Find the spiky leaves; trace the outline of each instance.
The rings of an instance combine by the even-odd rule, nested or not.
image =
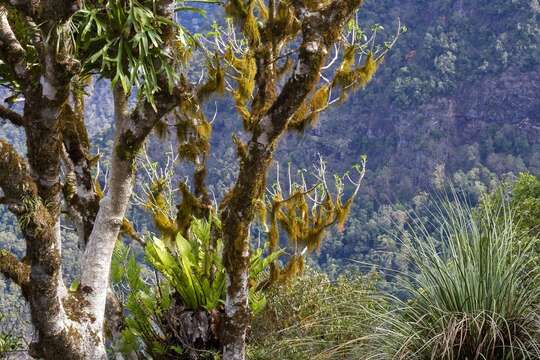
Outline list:
[[[398,300],[398,311],[393,311],[385,316],[386,323],[379,328],[374,348],[375,357],[407,359],[432,358],[447,360],[459,358],[522,359],[537,359],[540,355],[538,308],[540,293],[538,282],[540,278],[533,254],[538,239],[524,237],[513,212],[504,201],[494,206],[484,206],[479,209],[472,209],[462,194],[454,194],[455,202],[444,201],[435,212],[434,220],[428,223],[419,218],[409,231],[403,234],[404,242],[412,267],[418,271],[417,276],[404,278],[403,285],[410,295],[408,302]],[[430,231],[431,227],[437,227],[437,232]]]
[[[127,318],[127,326],[123,334],[123,349],[127,354],[131,351],[162,356],[166,354],[175,358],[182,358],[180,354],[192,354],[217,350],[219,346],[219,325],[225,299],[226,281],[222,258],[223,242],[218,238],[216,245],[212,245],[212,227],[220,227],[218,219],[214,218],[210,221],[193,219],[185,238],[178,231],[173,242],[156,238],[149,242],[145,250],[146,258],[153,269],[157,270],[162,276],[157,283],[149,284],[141,280],[142,270],[132,254],[130,257],[124,246],[117,247],[113,264],[113,273],[115,280],[128,286],[131,290],[127,302],[130,313]],[[261,281],[266,281],[265,271],[280,253],[265,256],[262,248],[252,254],[250,277],[250,304],[254,312],[260,312],[266,303],[264,293],[259,290]]]
[[[91,73],[99,73],[108,77],[112,80],[113,86],[117,83],[121,85],[125,92],[129,93],[133,87],[138,87],[140,95],[145,97],[153,104],[155,95],[163,85],[158,79],[164,76],[169,93],[171,92],[178,75],[175,67],[174,50],[178,45],[171,43],[167,37],[171,27],[177,27],[173,20],[160,15],[155,9],[153,2],[132,0],[128,1],[115,0],[104,3],[99,2],[79,11],[75,16],[75,20],[78,24],[78,49],[85,61],[83,65],[86,72]]]

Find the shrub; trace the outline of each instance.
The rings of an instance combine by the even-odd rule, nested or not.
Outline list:
[[[381,307],[380,297],[375,296],[375,278],[358,275],[343,276],[332,282],[326,274],[309,269],[306,273],[287,284],[283,284],[273,289],[267,294],[268,304],[261,314],[255,317],[252,327],[248,352],[249,360],[284,359],[290,360],[311,359],[311,360],[364,358],[366,341],[374,323],[371,313]]]
[[[518,224],[528,236],[540,237],[540,179],[532,174],[521,173],[511,189],[511,196],[510,205],[518,219]]]
[[[446,202],[441,206],[432,223],[417,223],[405,238],[404,244],[418,276],[408,278],[404,284],[411,296],[408,301],[397,300],[397,308],[384,316],[384,323],[379,329],[373,345],[373,358],[388,359],[540,359],[540,333],[538,316],[540,293],[538,282],[538,272],[531,265],[534,259],[535,240],[530,237],[523,237],[515,223],[513,214],[503,202],[497,207],[484,206],[474,210],[465,202],[459,200],[454,202]]]
[[[0,359],[4,359],[10,352],[16,351],[21,349],[21,340],[10,333],[11,332],[0,331]],[[0,313],[0,322],[4,320],[4,316]]]
[[[127,315],[120,345],[121,351],[133,358],[162,360],[171,359],[214,359],[219,349],[219,329],[224,308],[226,286],[225,273],[222,257],[223,241],[217,238],[215,246],[211,246],[212,226],[221,226],[215,218],[212,222],[193,218],[186,237],[178,233],[174,241],[154,238],[145,245],[145,259],[150,268],[138,262],[135,256],[130,254],[127,248],[119,242],[115,250],[112,268],[112,279],[117,290],[122,289],[127,293],[125,304]],[[281,252],[276,252],[266,255],[262,248],[252,250],[250,270],[250,283],[249,302],[251,310],[255,313],[260,312],[267,302],[264,293],[258,289],[261,282],[267,280],[269,264],[277,259]],[[154,278],[145,274],[154,272]]]

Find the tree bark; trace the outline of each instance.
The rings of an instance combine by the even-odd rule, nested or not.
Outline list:
[[[32,216],[29,226],[22,227],[27,243],[26,255],[31,267],[29,299],[33,323],[39,335],[35,348],[39,350],[39,355],[61,351],[75,353],[80,346],[70,335],[69,327],[70,323],[63,304],[67,296],[67,290],[62,278],[60,216],[61,192],[60,166],[61,158],[61,132],[59,124],[60,110],[66,100],[69,87],[69,76],[65,76],[64,70],[57,64],[54,52],[43,42],[39,50],[42,55],[42,71],[39,77],[28,82],[24,91],[25,99],[24,118],[28,152],[27,156],[32,178],[36,186],[36,192],[30,201],[32,204],[24,216]]]
[[[292,1],[297,17],[302,23],[302,40],[294,71],[267,112],[261,114],[253,133],[245,158],[241,159],[240,170],[234,187],[221,205],[221,211],[224,245],[224,263],[227,273],[227,290],[225,308],[226,316],[222,339],[224,360],[244,360],[246,334],[250,324],[250,311],[248,305],[248,285],[250,250],[249,227],[254,218],[256,201],[262,197],[266,184],[266,175],[272,159],[272,155],[281,135],[286,132],[289,121],[319,82],[321,69],[327,56],[329,47],[337,40],[344,25],[360,5],[362,0],[336,1],[319,11],[307,11],[302,1]],[[257,79],[259,94],[273,93],[268,87],[275,83],[275,79],[264,79],[265,76],[276,76],[275,71],[259,68],[258,73],[261,78]],[[262,44],[271,48],[272,44]]]
[[[90,321],[85,321],[97,344],[87,355],[87,359],[101,359],[105,356],[104,337],[104,317],[109,285],[110,268],[113,250],[127,209],[134,184],[136,160],[136,156],[155,124],[185,97],[185,88],[176,88],[173,95],[164,90],[156,95],[157,111],[146,101],[139,102],[134,110],[130,113],[128,109],[128,97],[118,85],[113,90],[115,110],[115,140],[113,146],[110,173],[107,192],[99,205],[99,210],[95,219],[93,228],[86,245],[82,263],[80,288],[86,311],[90,314]]]
[[[6,9],[0,5],[0,59],[6,63],[21,89],[25,99],[24,114],[20,116],[9,109],[0,108],[0,116],[25,129],[27,141],[27,161],[23,160],[10,145],[0,140],[0,183],[7,205],[17,216],[27,244],[25,263],[3,250],[0,254],[0,271],[21,285],[30,306],[32,321],[37,331],[37,340],[31,347],[31,355],[49,360],[61,356],[66,359],[95,360],[106,359],[103,326],[108,286],[110,262],[115,241],[126,210],[133,185],[135,156],[158,119],[180,103],[185,88],[177,86],[173,95],[164,90],[156,94],[157,112],[147,101],[141,100],[132,113],[128,114],[127,95],[115,88],[116,129],[109,190],[97,209],[81,214],[84,226],[80,232],[83,238],[89,238],[82,263],[82,281],[77,292],[68,293],[62,278],[61,255],[60,209],[62,201],[61,162],[69,160],[70,171],[75,171],[75,179],[83,193],[74,193],[77,201],[95,202],[91,189],[87,151],[89,146],[82,117],[69,119],[65,112],[76,63],[64,54],[59,54],[53,44],[48,44],[46,37],[55,21],[76,10],[75,4],[63,1],[43,1],[38,4],[18,2],[17,7],[28,15],[27,22],[37,21],[40,25],[30,24],[38,30],[32,40],[39,58],[38,70],[28,71],[25,49],[21,46],[10,27]],[[82,167],[84,172],[77,173],[77,169]],[[73,104],[75,111],[79,104]]]
[[[250,251],[250,246],[248,234],[250,225],[255,215],[255,202],[262,197],[266,184],[266,175],[272,159],[272,154],[277,141],[286,128],[287,122],[309,94],[314,85],[319,79],[319,71],[325,56],[325,47],[321,46],[316,53],[307,52],[305,43],[300,50],[304,57],[296,67],[303,70],[304,66],[309,66],[316,71],[295,72],[274,104],[260,122],[249,144],[247,158],[242,161],[236,184],[233,189],[231,195],[222,212],[224,251],[224,260],[227,271],[227,297],[225,305],[226,319],[223,337],[223,358],[227,360],[245,360],[245,343],[246,333],[250,323],[250,313],[248,305],[248,282]]]
[[[81,289],[84,295],[89,313],[93,314],[94,319],[89,325],[97,335],[99,343],[93,354],[89,354],[90,358],[99,359],[106,359],[103,331],[105,307],[109,285],[109,280],[111,259],[117,237],[126,211],[128,206],[134,182],[134,157],[126,158],[119,156],[123,148],[122,138],[129,128],[128,97],[118,85],[114,90],[114,102],[116,133],[112,155],[110,175],[108,183],[109,187],[105,196],[100,202],[99,210],[83,256],[81,284]]]

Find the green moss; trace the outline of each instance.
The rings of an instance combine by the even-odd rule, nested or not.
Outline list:
[[[116,146],[115,151],[117,156],[121,159],[125,161],[134,161],[140,148],[140,142],[136,135],[130,130],[126,130],[121,136],[120,140]]]

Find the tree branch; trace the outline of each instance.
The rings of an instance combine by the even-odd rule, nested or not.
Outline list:
[[[342,28],[361,4],[363,0],[356,0],[336,1],[322,10],[315,12],[307,11],[301,0],[295,0],[294,4],[298,18],[302,20],[302,42],[300,46],[299,55],[295,69],[271,107],[263,118],[254,132],[253,140],[257,143],[265,146],[273,143],[285,130],[290,119],[317,85],[323,65],[328,53],[328,48],[338,40]]]
[[[71,219],[76,225],[79,238],[79,244],[82,250],[86,243],[94,225],[94,221],[99,208],[99,198],[95,192],[92,174],[92,169],[95,164],[95,158],[90,157],[90,142],[84,122],[84,99],[82,94],[77,94],[73,92],[72,95],[73,103],[65,104],[62,110],[61,116],[63,145],[64,151],[63,162],[66,169],[64,192],[64,197],[66,201],[69,215]]]
[[[0,105],[0,117],[9,121],[14,125],[17,126],[24,126],[25,122],[23,116],[16,112],[10,109]]]
[[[26,59],[26,52],[17,39],[10,25],[7,17],[8,11],[5,6],[0,6],[0,57],[5,63],[9,65],[11,71],[14,78],[22,83],[28,78]]]
[[[16,206],[22,206],[25,199],[34,197],[37,193],[37,186],[30,176],[27,163],[16,151],[12,145],[0,139],[0,187],[3,191],[7,202]]]
[[[123,145],[116,149],[120,158],[124,160],[134,159],[137,152],[141,147],[148,135],[160,119],[171,111],[176,107],[187,103],[194,97],[193,90],[188,84],[181,84],[175,87],[171,94],[168,90],[166,84],[160,84],[161,90],[155,96],[156,109],[146,100],[140,100],[130,114],[128,120],[130,124],[126,130],[121,135],[122,139],[118,142]]]
[[[0,188],[4,191],[5,201],[9,206],[11,210],[19,215],[25,212],[24,201],[37,193],[37,188],[30,176],[26,162],[21,158],[15,150],[12,145],[0,139]],[[0,250],[0,272],[20,286],[26,297],[26,292],[27,286],[30,280],[30,267],[20,261],[12,254],[5,250]]]
[[[17,257],[8,251],[0,248],[0,273],[1,273],[16,284],[20,286],[24,293],[29,283],[30,277],[30,267],[17,259]]]
[[[223,259],[227,274],[227,295],[225,305],[225,323],[222,335],[223,351],[223,358],[229,360],[245,359],[245,339],[250,317],[248,302],[248,273],[250,257],[249,227],[255,215],[257,199],[261,199],[264,193],[266,176],[278,139],[286,130],[291,119],[319,82],[322,68],[330,47],[338,40],[343,26],[361,3],[361,0],[337,0],[321,10],[308,10],[303,0],[293,0],[292,4],[302,25],[302,40],[295,68],[278,96],[254,128],[252,137],[247,148],[247,154],[241,157],[240,168],[234,187],[221,204],[222,235],[224,243]],[[274,78],[258,80],[259,86],[267,86]],[[272,76],[273,71],[260,72],[261,76]]]

